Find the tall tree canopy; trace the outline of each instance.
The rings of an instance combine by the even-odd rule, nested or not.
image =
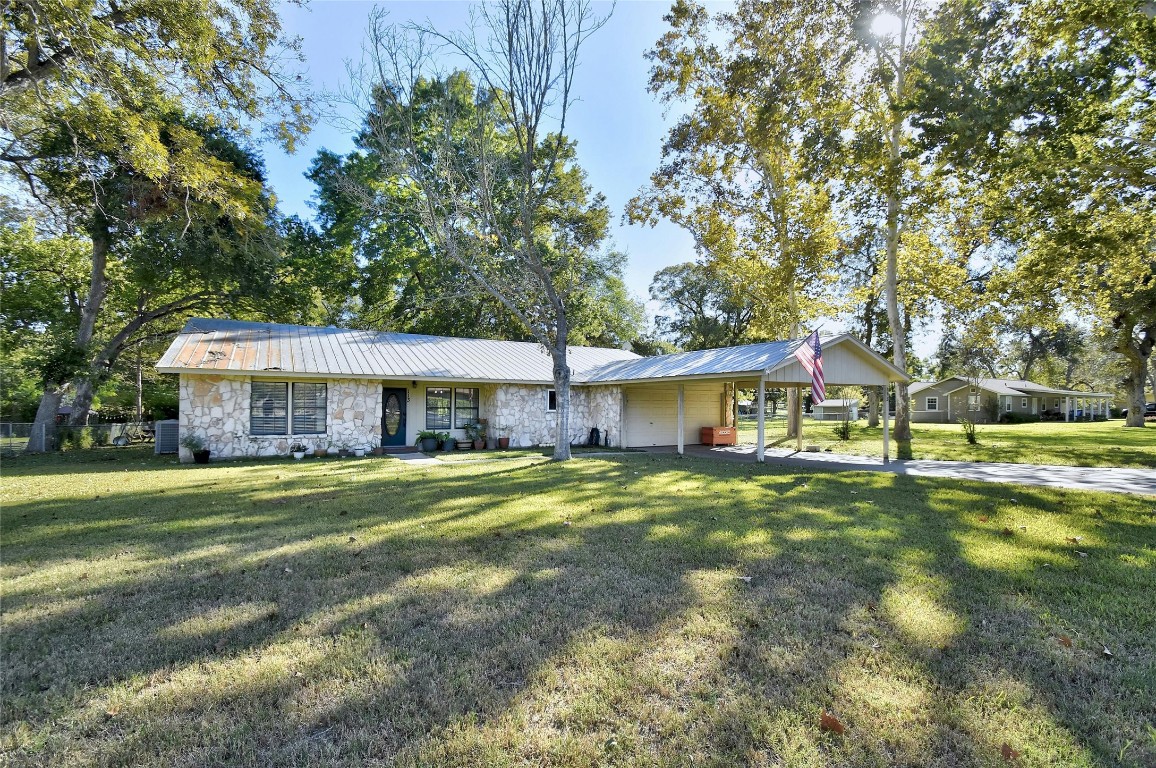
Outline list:
[[[1129,426],[1143,426],[1141,408],[1149,358],[1156,343],[1156,84],[1156,22],[1151,4],[1137,0],[1043,0],[978,1],[943,5],[928,29],[927,73],[918,97],[923,106],[917,125],[944,173],[972,190],[989,227],[1010,246],[993,260],[993,270],[1015,289],[1011,302],[1052,308],[1036,317],[1058,327],[1064,306],[1088,315],[1128,363]]]
[[[122,337],[189,307],[195,293],[173,297],[153,283],[136,293],[136,305],[109,307],[108,299],[120,296],[113,283],[140,278],[142,286],[166,274],[181,275],[191,270],[209,282],[227,283],[245,274],[245,260],[266,249],[256,244],[270,219],[270,204],[257,163],[235,139],[252,125],[260,125],[277,136],[288,150],[309,124],[308,106],[296,95],[294,76],[284,68],[294,57],[295,42],[283,37],[273,4],[268,0],[204,0],[195,4],[180,0],[68,3],[15,2],[4,3],[0,59],[0,163],[23,182],[28,193],[91,241],[87,285],[78,304],[65,358],[76,364],[71,372],[59,370],[47,386],[35,421],[47,424],[55,415],[63,389],[73,387],[87,399]],[[119,327],[103,339],[99,335],[109,313],[120,317]],[[226,275],[210,276],[228,261]]]

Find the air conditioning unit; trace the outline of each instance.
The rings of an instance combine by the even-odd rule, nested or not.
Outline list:
[[[179,444],[179,420],[164,420],[155,422],[155,454],[174,454],[178,452]]]

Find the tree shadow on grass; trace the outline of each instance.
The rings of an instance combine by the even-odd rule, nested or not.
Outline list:
[[[959,713],[971,680],[995,673],[1040,689],[1048,716],[1101,759],[1128,710],[1089,730],[1076,723],[1090,704],[1067,707],[1044,682],[1056,668],[1029,632],[1038,618],[1022,596],[1040,588],[1023,564],[1072,556],[1062,544],[1033,546],[1003,568],[975,562],[975,541],[1006,547],[999,524],[1015,525],[1018,515],[1079,516],[1090,557],[1134,556],[1117,542],[1145,540],[1143,528],[1110,512],[1101,518],[1055,492],[969,486],[879,475],[827,474],[649,455],[567,465],[468,466],[456,472],[408,470],[360,477],[338,467],[205,489],[188,487],[143,499],[148,511],[130,524],[77,537],[43,524],[42,514],[93,524],[107,511],[77,502],[28,502],[35,514],[17,526],[16,557],[28,563],[4,608],[15,629],[5,632],[5,730],[30,729],[44,738],[12,752],[16,761],[41,762],[66,754],[96,762],[235,764],[357,764],[372,760],[436,764],[527,762],[582,765],[643,760],[646,754],[672,764],[692,762],[812,764],[944,760],[986,762],[991,736]],[[835,708],[856,729],[872,721],[842,707],[890,688],[947,695],[944,706],[894,704],[903,714],[881,738],[835,740],[815,728],[818,709]],[[60,585],[36,581],[37,571],[64,573],[85,556],[93,562],[91,578]],[[116,573],[114,548],[131,537],[136,553],[128,573]],[[999,664],[996,648],[1019,637],[1026,662]],[[207,505],[226,492],[232,506],[205,523]],[[887,654],[882,673],[863,673],[877,653],[873,641]],[[1088,674],[1075,679],[1079,685],[1112,683]],[[1109,632],[1119,632],[1119,617],[1100,617]],[[905,604],[924,608],[904,617]]]

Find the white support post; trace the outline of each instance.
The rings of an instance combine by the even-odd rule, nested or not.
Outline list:
[[[757,433],[756,458],[759,463],[764,462],[765,448],[765,397],[766,379],[765,374],[760,376],[756,401],[757,403]]]
[[[685,431],[684,427],[685,421],[685,407],[684,384],[680,382],[678,385],[677,410],[677,424],[678,428],[677,449],[678,454],[682,455],[684,452]]]
[[[1064,401],[1064,419],[1067,423],[1070,419],[1071,412],[1071,408],[1070,403],[1071,399],[1069,396],[1065,396]]]
[[[889,449],[890,445],[889,424],[889,409],[888,405],[889,397],[889,386],[882,387],[883,393],[882,399],[883,403],[883,460],[884,464],[889,463]]]
[[[736,430],[736,445],[737,443],[737,433],[739,413],[739,407],[737,397],[737,382],[731,382],[732,400],[731,426]]]
[[[796,398],[798,405],[798,424],[796,452],[802,452],[803,448],[803,424],[804,406],[802,394],[803,386],[796,386]]]

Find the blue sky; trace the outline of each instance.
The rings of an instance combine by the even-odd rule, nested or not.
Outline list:
[[[575,85],[579,100],[570,113],[567,133],[578,142],[579,163],[586,169],[593,188],[605,194],[613,213],[615,246],[629,254],[626,282],[633,293],[646,300],[651,277],[660,268],[694,258],[692,239],[681,228],[665,222],[652,229],[620,223],[625,203],[644,185],[659,162],[661,144],[668,126],[661,105],[646,91],[649,65],[642,54],[667,30],[662,18],[671,4],[662,0],[628,0],[618,3],[609,22],[586,43]],[[308,75],[315,90],[338,89],[347,81],[346,61],[359,58],[367,17],[374,3],[315,1],[306,9],[285,5],[281,13],[287,33],[301,37]],[[283,211],[309,217],[313,185],[302,176],[320,147],[344,153],[352,149],[348,127],[321,123],[293,156],[271,145],[264,148],[269,176]],[[393,21],[428,20],[442,30],[461,28],[468,22],[468,2],[383,2]],[[604,14],[611,9],[610,3],[595,3],[597,12]]]

